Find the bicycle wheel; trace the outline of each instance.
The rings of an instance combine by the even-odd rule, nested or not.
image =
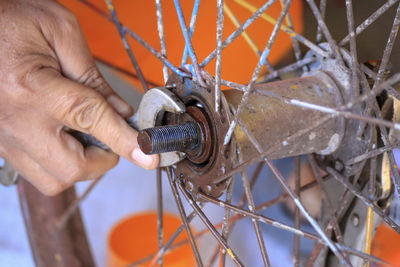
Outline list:
[[[399,57],[395,57],[395,43],[400,23],[400,5],[397,0],[389,0],[380,5],[374,1],[355,2],[321,0],[319,8],[313,0],[301,1],[288,0],[252,1],[239,0],[225,1],[185,1],[185,7],[177,0],[166,9],[167,2],[154,1],[152,21],[159,32],[142,30],[138,24],[129,29],[119,14],[133,15],[124,9],[123,2],[106,0],[106,5],[83,0],[79,2],[114,23],[135,70],[132,75],[145,90],[153,85],[163,84],[186,104],[188,112],[184,115],[164,114],[163,124],[178,124],[196,118],[208,134],[204,137],[200,152],[186,154],[186,158],[175,165],[165,169],[183,223],[171,240],[162,242],[162,227],[158,228],[160,237],[159,252],[144,259],[160,265],[164,255],[176,237],[184,230],[187,234],[198,266],[212,265],[219,256],[220,265],[231,264],[246,266],[228,240],[237,219],[251,220],[255,234],[253,242],[258,243],[260,263],[270,267],[274,255],[268,254],[268,238],[261,228],[265,224],[293,234],[293,265],[300,266],[300,237],[313,240],[316,244],[306,265],[350,266],[373,262],[386,265],[386,260],[370,254],[372,241],[377,227],[383,221],[399,234],[400,228],[395,220],[396,196],[400,189],[400,179],[393,152],[399,145],[397,132],[400,128],[398,113],[400,96],[396,88],[400,79],[399,68]],[[82,196],[72,206],[58,205],[45,210],[56,209],[58,218],[49,226],[62,247],[70,249],[51,254],[53,246],[45,243],[31,226],[28,230],[32,248],[41,253],[34,253],[38,266],[64,266],[64,259],[73,257],[75,262],[68,262],[67,266],[91,266],[90,253],[77,252],[73,244],[74,228],[67,233],[56,230],[66,224]],[[256,206],[252,191],[258,177],[257,171],[250,181],[246,169],[255,163],[267,165],[284,192],[272,200],[265,196],[262,204]],[[290,224],[269,217],[263,210],[287,198],[295,204],[293,220]],[[321,210],[311,216],[300,192],[318,185],[322,198]],[[295,181],[292,187],[271,160],[295,156]],[[33,191],[21,190],[26,221],[38,224],[33,218],[40,208],[33,203]],[[167,22],[181,29],[183,42],[178,55],[178,49],[168,50]],[[200,255],[196,239],[208,232],[216,239],[215,249],[211,255]],[[315,181],[302,185],[300,179],[300,162],[298,155],[307,155]],[[221,223],[213,224],[202,208],[205,204],[222,206]],[[236,204],[232,199],[233,181],[238,173],[244,190],[242,197]],[[195,217],[199,217],[208,230],[194,234],[190,231],[190,222]],[[143,24],[151,12],[139,1],[135,10]],[[276,70],[279,61],[288,62],[286,44],[283,38],[290,42],[293,49],[292,62]],[[201,15],[206,17],[204,21],[215,25],[210,31],[210,24],[197,36],[195,28],[197,16],[200,30]],[[162,218],[161,175],[157,175],[159,220]],[[211,47],[202,43],[207,32],[214,36]],[[187,200],[193,211],[188,215],[181,202]],[[313,230],[307,232],[301,225],[301,220],[305,220]],[[303,9],[308,12],[304,19],[294,11]],[[165,11],[175,11],[175,22]],[[158,63],[148,60],[144,55],[152,55]],[[144,34],[150,37],[148,42],[141,38]],[[158,42],[161,48],[159,53],[154,47]],[[251,60],[243,60],[249,55],[256,56]],[[61,256],[44,257],[45,253]],[[270,10],[279,10],[273,16]],[[233,49],[240,39],[241,45]],[[86,241],[82,239],[79,244],[85,245]],[[285,48],[277,49],[281,43]]]

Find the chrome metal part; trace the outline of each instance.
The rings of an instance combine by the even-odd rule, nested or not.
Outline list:
[[[18,173],[14,170],[10,164],[8,164],[4,159],[4,163],[3,166],[0,166],[0,184],[7,186],[12,185],[16,183],[18,179]]]
[[[152,88],[144,94],[140,103],[137,111],[128,122],[131,127],[137,130],[141,130],[154,127],[158,125],[160,120],[165,112],[176,113],[182,113],[186,111],[185,105],[170,91],[165,88]],[[104,144],[92,136],[84,133],[72,130],[67,131],[81,142],[85,146],[94,145],[107,150],[108,146]],[[175,151],[160,154],[160,167],[170,166],[182,160],[185,156],[184,152]],[[169,85],[173,87],[173,84]]]

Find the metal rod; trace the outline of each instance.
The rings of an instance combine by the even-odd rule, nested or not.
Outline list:
[[[224,49],[230,44],[239,36],[240,36],[243,31],[248,27],[262,14],[275,2],[278,0],[270,0],[267,2],[261,7],[257,10],[242,24],[224,41],[222,45],[222,49]],[[216,54],[216,49],[208,55],[202,62],[200,65],[203,68],[215,58]]]
[[[163,246],[163,239],[164,233],[163,228],[164,230],[163,223],[163,202],[162,181],[162,177],[161,168],[157,168],[156,172],[157,196],[157,222],[158,242],[158,247],[160,250]],[[161,256],[158,262],[158,264],[162,267],[163,265],[163,257]]]
[[[126,27],[124,27],[124,32],[134,39],[139,43],[145,48],[158,59],[175,73],[180,76],[182,77],[186,77],[190,78],[191,74],[188,73],[181,70],[173,64],[161,54],[157,51],[132,30]]]
[[[255,232],[260,250],[263,261],[265,266],[271,266],[267,251],[262,233],[259,223],[257,220],[252,220],[252,222]],[[250,212],[255,213],[255,205],[252,193],[251,192],[250,184],[246,169],[245,170],[241,172],[242,183],[243,185],[246,198]]]
[[[352,0],[347,0],[345,1],[346,7],[346,14],[348,27],[348,31],[350,35],[350,43],[351,65],[351,92],[349,100],[353,100],[355,97],[359,95],[360,89],[358,74],[360,73],[359,68],[356,41],[355,37],[354,26],[354,18]]]
[[[330,174],[338,181],[342,184],[351,192],[357,197],[367,206],[372,208],[374,212],[380,216],[388,225],[398,233],[400,233],[400,226],[395,223],[389,216],[385,214],[385,212],[375,205],[372,201],[365,197],[359,192],[347,181],[345,177],[344,177],[339,173],[335,170],[327,166],[326,171]]]
[[[293,227],[275,220],[267,217],[260,214],[254,214],[248,211],[239,208],[233,205],[226,203],[225,202],[206,195],[200,192],[200,197],[205,200],[209,202],[224,208],[225,206],[229,208],[234,212],[241,215],[246,217],[250,217],[266,224],[271,225],[276,228],[291,232],[291,233],[305,237],[323,244],[323,245],[327,246],[327,242],[318,236],[308,232],[302,230],[296,229]],[[339,249],[345,252],[359,257],[374,262],[382,264],[390,264],[387,262],[374,256],[366,254],[362,252],[357,250],[338,243],[332,242],[337,245]]]
[[[65,211],[59,218],[56,223],[57,228],[59,229],[63,229],[71,217],[79,207],[80,203],[85,199],[97,184],[99,183],[103,176],[100,176],[100,177],[92,181],[89,185],[80,196],[77,197],[68,207]]]
[[[166,58],[167,58],[167,53],[165,39],[164,29],[163,14],[161,0],[155,0],[156,6],[157,26],[160,42],[161,51],[161,55]],[[168,68],[164,62],[163,64],[163,71],[164,83],[166,83],[169,77],[169,73]]]
[[[327,0],[321,0],[320,3],[320,11],[322,19],[326,20],[325,19],[325,17],[327,2]],[[320,26],[318,24],[316,38],[316,43],[320,43],[322,39],[322,34]]]
[[[201,209],[194,200],[185,189],[180,182],[178,185],[181,191],[189,203],[190,205],[197,214],[204,224],[209,230],[215,238],[220,244],[227,252],[227,253],[235,263],[239,266],[244,266],[237,256],[235,252],[231,249],[227,243],[206,216]]]
[[[325,51],[315,44],[300,34],[294,31],[289,27],[285,25],[281,25],[281,30],[285,33],[294,38],[298,41],[312,50],[316,53],[324,57],[327,57],[328,55]],[[245,8],[252,12],[254,12],[257,10],[256,6],[255,6],[244,0],[235,0],[235,2],[241,5]],[[260,17],[273,25],[277,24],[277,20],[265,13],[263,13]]]
[[[184,17],[182,9],[180,2],[180,0],[174,0],[174,2],[178,17],[182,31],[188,50],[188,52],[192,62],[196,76],[200,85],[205,87],[207,85],[206,84],[201,75],[200,67],[198,63],[197,57],[193,47],[186,23]]]
[[[295,185],[294,192],[301,198],[300,192],[301,180],[301,161],[300,156],[296,156],[294,159],[294,167],[295,181]],[[299,234],[294,236],[293,245],[293,266],[295,267],[299,267],[300,265],[300,238]],[[299,210],[296,206],[295,208],[294,217],[294,226],[296,229],[300,229],[300,214]]]
[[[254,85],[260,74],[263,66],[265,65],[265,61],[270,53],[271,48],[275,41],[280,28],[289,9],[293,0],[288,0],[285,5],[277,21],[277,23],[274,27],[266,46],[264,49],[255,69],[254,69],[251,80],[247,86],[241,102],[237,108],[234,118],[230,124],[229,128],[225,136],[224,141],[225,147],[229,143],[233,133],[234,129],[236,126],[238,119],[254,88]]]
[[[177,187],[172,177],[172,172],[171,167],[167,167],[167,174],[171,189],[177,205],[181,218],[182,221],[185,227],[187,233],[189,237],[190,242],[196,261],[197,265],[200,267],[204,266],[203,265],[200,254],[198,250],[197,245],[193,236],[193,234],[188,221],[187,220],[186,212],[185,211],[178,192]]]
[[[230,220],[231,212],[229,209],[225,209],[224,213],[222,229],[222,236],[227,243],[228,239],[228,238],[230,226]],[[232,177],[226,193],[226,202],[231,204],[232,200],[234,185],[234,177]],[[220,263],[221,267],[225,267],[226,255],[227,251],[225,250],[220,246]]]
[[[387,42],[382,58],[380,62],[378,73],[374,84],[373,88],[377,86],[377,84],[379,84],[383,78],[385,72],[386,72],[390,57],[400,26],[400,3],[397,8],[396,13],[391,30]]]
[[[216,56],[215,79],[215,84],[214,91],[215,103],[214,107],[216,112],[218,113],[220,108],[221,83],[221,73],[222,45],[222,39],[224,24],[224,12],[223,8],[224,2],[223,0],[217,0],[217,20],[216,41],[217,39],[216,46]]]
[[[366,19],[358,26],[357,26],[355,34],[357,36],[362,32],[369,26],[372,24],[394,4],[400,0],[389,0],[384,4]],[[339,43],[340,46],[344,46],[349,42],[350,38],[350,34],[347,35],[347,36],[342,39]]]
[[[322,193],[323,199],[324,199],[327,206],[327,212],[331,218],[330,222],[337,238],[338,242],[343,244],[344,242],[343,238],[337,218],[335,212],[333,204],[330,198],[329,197],[328,190],[325,185],[323,181],[316,161],[313,155],[309,155],[308,160],[315,178],[323,194]]]
[[[275,176],[277,180],[292,199],[300,211],[303,215],[308,221],[315,230],[326,243],[334,254],[338,257],[341,263],[347,266],[352,266],[348,260],[338,248],[327,236],[320,226],[304,207],[299,198],[293,191],[287,183],[280,172],[272,162],[265,156],[264,160],[267,165]],[[242,127],[242,129],[245,133],[254,147],[255,147],[260,154],[264,152],[261,146],[251,133]]]
[[[189,34],[191,40],[195,29],[195,28],[198,12],[201,0],[195,0],[193,8],[190,22],[189,27]],[[184,52],[182,58],[181,65],[185,65],[187,63],[188,57],[188,47],[186,43],[185,45]]]
[[[126,50],[131,61],[135,69],[137,76],[138,76],[144,90],[146,91],[148,90],[148,86],[140,67],[126,38],[124,29],[123,28],[120,22],[113,5],[112,0],[105,0],[106,2],[107,7],[111,13],[115,25],[116,25],[125,49]]]
[[[343,60],[339,51],[340,51],[333,38],[319,10],[314,1],[315,0],[306,0],[310,7],[317,21],[320,28],[326,39],[329,44],[331,50],[331,54],[338,60],[339,65],[343,66],[344,67],[345,66]]]

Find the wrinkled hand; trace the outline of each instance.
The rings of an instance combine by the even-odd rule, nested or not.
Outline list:
[[[78,181],[96,178],[117,164],[120,155],[142,167],[153,170],[158,164],[158,156],[145,156],[136,145],[137,132],[130,128],[123,118],[131,116],[133,111],[108,85],[97,69],[77,20],[69,11],[54,1],[46,0],[0,0],[0,155],[44,194],[55,195]],[[65,126],[90,134],[109,146],[113,152],[108,152],[96,147],[85,148],[74,138],[64,131]]]

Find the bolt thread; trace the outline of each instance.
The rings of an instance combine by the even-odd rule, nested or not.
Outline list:
[[[138,140],[139,145],[143,152],[147,154],[156,154],[168,152],[173,151],[179,151],[184,152],[189,150],[193,150],[197,149],[200,145],[201,141],[201,136],[199,127],[196,123],[192,122],[188,122],[180,125],[170,125],[151,128],[143,130],[139,133]]]

